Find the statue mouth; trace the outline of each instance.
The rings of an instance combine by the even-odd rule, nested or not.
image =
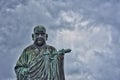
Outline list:
[[[36,42],[40,43],[44,42],[39,40]]]
[[[40,37],[41,38],[37,38],[36,41],[39,42],[44,42],[44,39]]]
[[[39,46],[41,46],[46,43],[45,42],[44,38],[39,37],[41,38],[36,38],[35,42],[34,43]]]

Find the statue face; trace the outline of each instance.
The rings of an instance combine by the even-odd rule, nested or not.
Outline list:
[[[46,30],[44,26],[39,25],[35,27],[34,30],[34,34],[32,34],[32,37],[34,41],[34,45],[35,44],[39,46],[43,46],[42,45],[46,44],[46,42],[48,35],[46,34]]]
[[[45,44],[46,42],[46,33],[45,33],[38,32],[33,34],[34,36],[34,44],[39,45],[37,46],[41,46]]]

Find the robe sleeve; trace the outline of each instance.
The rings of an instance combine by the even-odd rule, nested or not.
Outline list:
[[[64,71],[64,54],[58,54],[60,55],[56,55],[54,58],[53,62],[50,64],[55,66],[56,67],[52,67],[52,72],[54,73],[55,71],[55,75],[53,74],[54,75],[52,80],[65,80]],[[50,53],[53,53],[57,51],[58,50],[54,49],[53,48],[53,52]]]
[[[19,58],[14,69],[15,69],[16,77],[17,75],[17,80],[26,80],[27,76],[26,73],[27,75],[29,65],[32,60],[34,56],[33,54],[32,56],[32,52],[28,50],[24,50],[22,54]]]
[[[64,71],[64,54],[60,54],[59,56],[58,54],[58,66],[59,68],[58,67],[59,71],[59,80],[65,80]]]

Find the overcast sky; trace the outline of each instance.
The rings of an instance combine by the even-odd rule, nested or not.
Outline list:
[[[58,50],[62,48],[71,48],[72,52],[68,54],[65,55],[65,72],[66,80],[120,80],[120,35],[119,37],[120,31],[120,0],[0,0],[0,55],[0,80],[16,80],[14,69],[14,67],[18,58],[21,54],[24,48],[28,46],[33,43],[31,37],[33,27],[40,24],[45,26],[47,29],[47,33],[49,34],[47,43],[57,48]]]

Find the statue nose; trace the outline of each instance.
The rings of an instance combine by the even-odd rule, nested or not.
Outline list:
[[[38,37],[42,37],[42,35],[40,33]]]

